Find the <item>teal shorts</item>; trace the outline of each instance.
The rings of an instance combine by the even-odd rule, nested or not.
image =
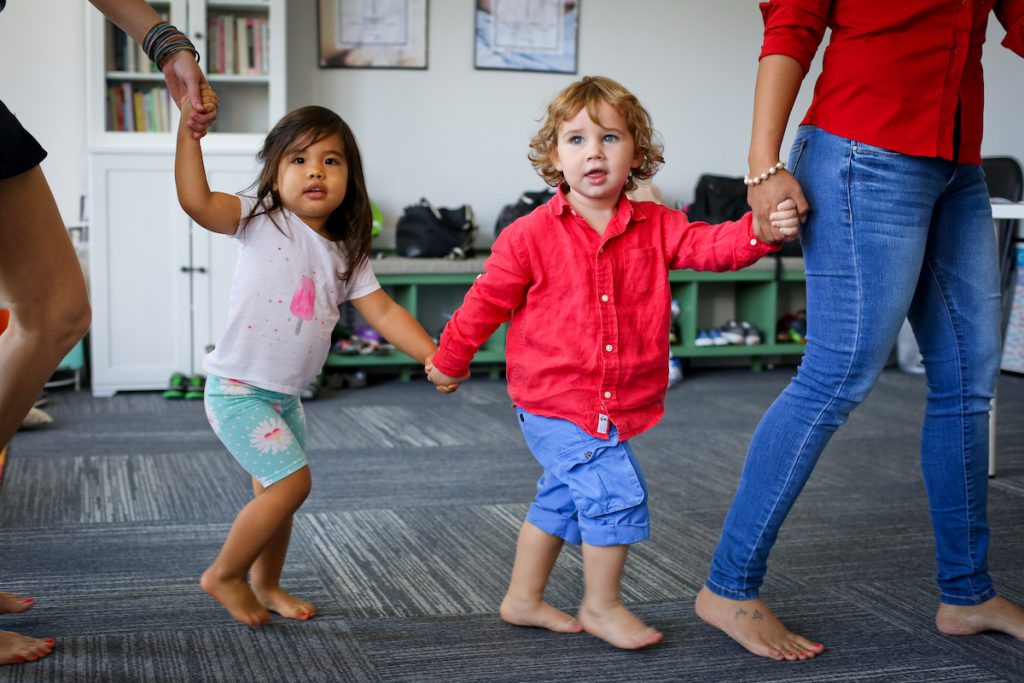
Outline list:
[[[239,381],[210,375],[205,386],[205,405],[207,418],[215,433],[243,468],[265,487],[269,486],[306,466],[307,462],[305,453],[306,427],[304,412],[299,397],[266,390]]]

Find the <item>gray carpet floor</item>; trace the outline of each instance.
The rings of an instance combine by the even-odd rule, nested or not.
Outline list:
[[[155,394],[125,394],[95,400],[85,392],[56,392],[50,407],[55,425],[15,437],[0,494],[0,589],[38,598],[32,611],[0,617],[0,628],[59,639],[53,655],[33,664],[0,668],[0,681],[134,681],[158,683],[205,681],[808,681],[1024,681],[1024,643],[998,633],[963,639],[943,636],[934,629],[933,545],[916,447],[925,390],[923,378],[888,370],[866,403],[836,435],[780,535],[763,594],[786,624],[829,646],[825,655],[806,663],[779,663],[758,659],[700,621],[691,609],[737,481],[747,442],[761,414],[793,374],[791,368],[755,373],[737,369],[695,372],[669,393],[664,421],[633,442],[650,485],[654,535],[631,553],[623,597],[640,616],[665,632],[665,643],[641,652],[620,652],[587,635],[565,635],[505,625],[496,613],[511,568],[515,539],[539,471],[519,435],[502,381],[474,380],[447,398],[423,382],[385,381],[363,389],[331,392],[307,404],[314,491],[297,516],[284,587],[317,603],[321,614],[307,624],[276,619],[260,630],[240,626],[196,585],[248,495],[247,478],[205,424],[201,403],[165,401]],[[999,388],[998,475],[990,485],[991,569],[1002,595],[1024,605],[1024,377],[1002,375]],[[582,595],[579,549],[566,548],[551,580],[549,600],[572,611]]]

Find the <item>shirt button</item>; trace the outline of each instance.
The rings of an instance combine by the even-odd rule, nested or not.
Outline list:
[[[601,296],[601,301],[604,302],[608,302],[609,300],[609,296],[605,294]]]
[[[605,350],[609,352],[610,352],[613,350],[613,346],[610,344],[609,344],[605,346]]]
[[[607,398],[611,398],[613,392],[607,391],[604,393],[604,397]]]
[[[954,51],[955,56],[956,55],[960,55],[961,54],[961,50],[960,48],[956,48]]]
[[[755,238],[751,238],[749,244],[752,246],[756,246],[757,244],[757,239]]]

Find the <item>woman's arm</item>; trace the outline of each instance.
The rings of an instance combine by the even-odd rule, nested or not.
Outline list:
[[[781,146],[790,114],[804,76],[804,68],[798,61],[786,55],[772,54],[760,59],[755,89],[754,114],[748,160],[751,176],[758,175],[780,161]],[[794,199],[801,220],[805,220],[809,207],[799,184],[789,171],[781,169],[767,180],[748,188],[748,201],[753,211],[753,228],[756,235],[766,242],[791,241],[796,235],[781,232],[771,224],[770,215],[785,199]]]
[[[436,352],[437,346],[421,325],[408,311],[398,304],[381,288],[367,295],[350,301],[368,323],[386,339],[400,350],[423,364]]]
[[[189,118],[189,128],[196,139],[203,137],[216,118],[216,110],[206,110],[203,106],[199,87],[207,82],[191,51],[183,51],[169,55],[162,69],[171,99],[177,104],[187,95],[192,108]],[[90,2],[108,18],[141,45],[150,29],[163,20],[144,0],[90,0]]]
[[[211,191],[208,184],[200,143],[188,127],[188,112],[192,109],[188,98],[182,98],[182,112],[177,137],[175,164],[175,180],[179,204],[189,216],[203,227],[211,231],[230,235],[235,233],[240,222],[241,203],[237,196]],[[201,96],[206,107],[216,113],[217,99],[212,89],[204,84],[201,89]]]

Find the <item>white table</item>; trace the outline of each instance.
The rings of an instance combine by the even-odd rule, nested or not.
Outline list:
[[[1001,202],[992,204],[993,219],[1019,219],[1023,222],[1018,226],[1017,237],[1024,237],[1024,203],[1010,203]],[[997,402],[994,395],[991,404],[989,431],[989,476],[994,477],[996,473],[996,426]]]

